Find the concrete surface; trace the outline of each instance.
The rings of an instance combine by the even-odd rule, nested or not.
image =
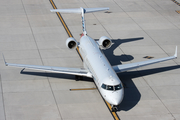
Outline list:
[[[99,12],[85,15],[88,35],[98,40],[101,36],[105,35],[111,38],[115,44],[110,49],[103,51],[112,65],[129,63],[148,60],[142,57],[149,56],[156,58],[166,57],[173,55],[175,50],[175,46],[178,45],[178,56],[180,56],[179,47],[180,47],[180,15],[174,10],[180,10],[180,6],[169,0],[105,0],[74,0],[53,0],[58,8],[96,7],[110,7],[110,13]],[[79,81],[75,81],[74,76],[52,73],[38,72],[40,71],[25,70],[21,73],[22,69],[9,67],[5,67],[3,60],[1,55],[0,60],[0,120],[109,120],[113,118],[97,90],[85,91],[69,91],[69,89],[78,88],[91,88],[95,86],[91,79],[84,78],[84,80]],[[68,37],[56,14],[49,11],[52,7],[49,0],[0,0],[0,52],[4,54],[8,62],[15,63],[38,65],[58,66],[67,67],[83,67],[81,60],[76,52],[72,50],[68,50],[65,45],[65,41]],[[176,120],[180,119],[180,84],[179,80],[180,76],[180,57],[178,59],[129,71],[124,73],[118,74],[120,78],[123,82],[125,87],[125,94],[124,99],[120,106],[120,110],[117,113],[122,120],[153,120]],[[82,32],[81,21],[81,16],[74,14],[64,14],[62,15],[74,37],[78,40]]]

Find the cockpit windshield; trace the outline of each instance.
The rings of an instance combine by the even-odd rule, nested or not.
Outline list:
[[[115,90],[120,90],[122,88],[121,84],[114,86]]]
[[[108,84],[107,89],[108,90],[113,90],[113,86],[109,86]]]
[[[120,84],[114,86],[102,84],[101,88],[102,86],[102,88],[107,90],[114,91],[122,89],[122,85]]]

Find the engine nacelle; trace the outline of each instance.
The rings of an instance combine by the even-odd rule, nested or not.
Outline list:
[[[112,43],[111,39],[105,36],[102,36],[99,40],[98,42],[100,46],[101,46],[106,49],[111,47]]]
[[[74,38],[71,37],[67,39],[66,42],[66,46],[70,49],[75,49],[77,47],[78,43]]]

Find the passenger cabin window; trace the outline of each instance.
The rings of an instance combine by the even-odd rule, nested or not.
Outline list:
[[[107,90],[114,91],[122,89],[122,85],[121,84],[113,86],[102,84],[101,88],[102,86],[102,88]]]

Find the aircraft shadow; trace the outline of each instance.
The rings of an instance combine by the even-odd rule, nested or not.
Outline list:
[[[124,90],[124,98],[119,107],[118,110],[119,111],[124,110],[122,111],[127,111],[131,109],[140,101],[141,95],[136,86],[132,80],[134,78],[140,77],[148,75],[154,74],[171,70],[178,69],[180,68],[180,65],[174,65],[176,66],[172,66],[157,68],[149,69],[136,71],[132,71],[120,73],[117,74],[118,76],[121,80],[123,84],[125,89]],[[75,80],[75,76],[73,75],[69,75],[58,73],[51,73],[39,72],[35,72],[25,71],[23,70],[20,72],[21,74],[32,75],[45,77],[60,78],[61,78],[69,80]],[[93,80],[93,79],[86,77],[82,77],[84,78],[79,81],[95,82]]]
[[[135,59],[134,58],[133,56],[125,54],[120,55],[116,56],[118,55],[114,55],[114,50],[119,46],[124,43],[131,42],[144,39],[143,37],[137,37],[139,38],[135,38],[119,39],[112,39],[112,43],[113,43],[111,47],[109,49],[103,50],[103,52],[106,57],[112,66],[114,65],[121,64],[121,61],[125,62],[128,61]],[[97,40],[96,38],[95,40]]]
[[[134,71],[119,73],[118,75],[121,80],[123,83],[125,88],[124,91],[124,98],[120,105],[119,109],[117,110],[119,111],[124,110],[122,111],[127,111],[131,109],[140,101],[141,95],[137,88],[132,80],[134,78],[140,77],[144,76],[158,73],[167,71],[171,70],[178,69],[180,68],[180,65],[176,65],[174,66],[170,66],[166,67],[156,68],[144,70]]]
[[[119,107],[118,110],[119,111],[124,110],[122,111],[127,111],[131,109],[140,101],[141,97],[141,95],[139,91],[134,83],[132,79],[135,78],[144,76],[157,73],[163,72],[171,70],[180,68],[180,66],[167,66],[169,67],[164,67],[151,69],[136,71],[134,71],[119,73],[118,76],[123,83],[124,87],[125,87],[124,92],[124,98]],[[134,57],[130,55],[124,54],[117,56],[118,55],[114,55],[114,50],[122,44],[124,43],[131,42],[144,39],[143,37],[140,37],[138,38],[119,39],[114,39],[112,40],[113,44],[109,49],[103,50],[104,53],[107,58],[112,66],[115,65],[121,64],[121,61],[125,62],[126,61],[130,61],[134,59]]]
[[[124,98],[118,110],[119,111],[124,110],[122,111],[127,111],[131,109],[140,101],[141,95],[136,86],[132,80],[134,78],[140,77],[157,73],[163,72],[180,68],[180,65],[176,65],[174,66],[170,66],[166,67],[156,68],[144,70],[134,71],[119,73],[118,75],[121,80],[123,83],[125,88],[124,91]],[[122,39],[112,40],[114,44],[108,49],[103,51],[105,55],[109,61],[111,65],[114,65],[121,64],[120,60],[121,61],[129,61],[135,58],[132,57],[134,56],[129,55],[125,55],[115,56],[113,53],[113,52],[119,45],[123,43],[130,42],[143,39],[143,37],[139,38]],[[74,75],[69,75],[58,73],[39,72],[34,72],[26,70],[27,71],[22,70],[20,73],[22,74],[40,76],[44,77],[61,78],[69,80],[76,80]],[[83,77],[80,81],[94,82],[93,79],[87,77]]]
[[[122,111],[121,110],[127,111],[131,109],[140,101],[141,95],[137,88],[132,80],[134,78],[140,77],[148,75],[154,74],[171,70],[178,69],[180,68],[180,65],[174,65],[176,66],[172,66],[157,68],[149,69],[136,71],[132,71],[120,73],[118,73],[118,77],[120,78],[123,83],[125,89],[124,90],[124,98],[119,107],[118,111]],[[51,73],[39,72],[35,72],[25,71],[23,70],[20,72],[21,74],[32,75],[45,77],[60,78],[61,78],[69,80],[75,80],[75,76],[73,75],[69,75],[58,73]],[[83,77],[83,79],[79,81],[82,81],[93,82],[93,79],[87,77]]]
[[[124,91],[124,98],[118,109],[118,111],[125,110],[123,111],[127,111],[133,108],[139,101],[141,97],[141,95],[138,90],[134,83],[133,82],[131,77],[130,79],[131,74],[128,75],[130,76],[119,76],[119,77],[123,83],[125,88]],[[114,55],[114,50],[118,48],[121,44],[129,42],[131,42],[144,39],[143,37],[140,37],[136,38],[120,39],[112,39],[113,44],[109,49],[103,50],[103,52],[106,57],[112,66],[115,65],[122,64],[121,61],[126,62],[126,61],[130,61],[134,59],[134,57],[130,55],[125,54],[119,55]],[[130,86],[132,87],[129,87]]]

